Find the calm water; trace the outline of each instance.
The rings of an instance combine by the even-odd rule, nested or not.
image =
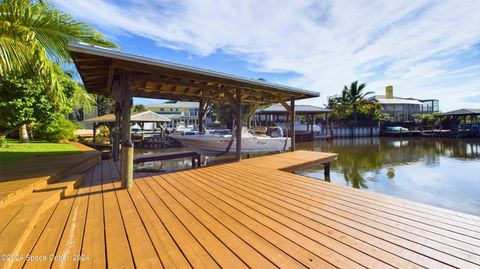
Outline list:
[[[318,151],[335,152],[339,154],[338,159],[332,163],[330,179],[326,179],[333,183],[390,195],[406,199],[473,214],[480,215],[480,140],[467,140],[416,138],[376,138],[339,139],[327,142],[302,143],[297,148]],[[317,166],[297,172],[303,175],[324,180],[323,167]]]
[[[338,139],[328,142],[297,143],[297,149],[332,152],[339,153],[338,159],[332,163],[331,169],[330,182],[394,196],[406,199],[473,214],[480,215],[480,140],[466,140],[419,138],[375,138]],[[155,162],[136,165],[135,170],[164,171],[169,171],[187,168],[191,166],[189,158],[173,161]],[[321,180],[325,180],[322,166],[314,166],[296,173]],[[203,165],[233,160],[232,157],[214,157],[202,159]],[[136,150],[136,154],[152,154],[160,150]]]

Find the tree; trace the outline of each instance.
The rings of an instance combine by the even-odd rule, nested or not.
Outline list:
[[[349,88],[345,85],[343,90],[342,93],[342,99],[346,100],[349,105],[351,106],[354,119],[354,123],[356,127],[357,125],[357,121],[358,107],[361,103],[365,99],[366,95],[372,94],[374,92],[365,92],[364,94],[363,90],[365,89],[366,85],[365,83],[358,85],[358,81],[355,81],[351,83],[350,88]]]
[[[426,127],[430,129],[434,128],[435,126],[439,124],[440,120],[437,116],[435,115],[439,113],[416,113],[418,114],[413,114],[412,116],[415,123],[420,126],[420,129],[423,130],[425,126]]]
[[[73,111],[73,107],[81,107],[88,110],[91,109],[93,102],[93,97],[86,92],[82,85],[72,79],[72,74],[68,72],[63,72],[58,65],[55,65],[55,75],[62,90],[62,94],[66,97],[64,102],[52,102],[46,94],[48,86],[38,77],[29,78],[31,77],[7,78],[0,81],[0,113],[2,116],[0,119],[0,130],[7,130],[14,129],[19,127],[20,137],[24,143],[28,141],[27,125],[40,124],[47,129],[51,123],[57,126],[67,126],[63,123],[59,123],[60,119],[63,119],[65,114],[69,114]]]
[[[140,104],[138,104],[133,107],[133,112],[144,112],[148,110],[145,106],[146,105]]]
[[[63,85],[59,73],[63,76],[63,72],[58,72],[58,67],[55,63],[65,64],[71,61],[68,46],[69,42],[82,42],[105,47],[116,47],[116,45],[108,41],[92,27],[85,23],[76,21],[69,15],[58,11],[41,0],[5,0],[0,3],[0,80],[32,79],[45,85],[45,93],[51,102],[60,103],[67,103]],[[26,132],[21,132],[24,140],[29,140],[25,136]],[[8,89],[15,90],[22,88],[9,87]],[[21,125],[19,129],[26,130],[25,126]],[[85,97],[84,93],[77,92]]]

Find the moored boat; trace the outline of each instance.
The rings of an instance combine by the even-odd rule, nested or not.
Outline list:
[[[178,141],[187,147],[203,155],[212,156],[236,153],[236,138],[230,134],[196,134],[186,135],[176,133],[169,136]],[[253,134],[246,131],[242,131],[242,143],[241,152],[248,153],[277,152],[288,150],[291,145],[291,139],[282,135],[281,131],[275,129],[269,130],[263,134],[255,133]]]

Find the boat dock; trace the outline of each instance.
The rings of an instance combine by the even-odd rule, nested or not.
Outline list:
[[[480,217],[461,213],[329,183],[287,172],[301,166],[331,162],[336,154],[304,151],[296,151],[166,174],[134,173],[135,183],[131,189],[121,189],[118,163],[106,159],[85,172],[82,184],[58,201],[40,211],[4,209],[0,221],[0,254],[16,254],[23,260],[0,260],[0,267],[27,268],[106,268],[282,268],[480,268]],[[37,218],[36,222],[26,230],[11,225],[25,218]],[[26,261],[27,253],[31,259],[37,261]]]

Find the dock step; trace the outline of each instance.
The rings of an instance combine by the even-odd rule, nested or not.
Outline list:
[[[91,152],[85,153],[87,157],[74,163],[53,174],[40,177],[11,180],[7,182],[0,182],[0,210],[1,210],[27,196],[33,192],[44,188],[50,184],[63,181],[64,182],[73,175],[77,175],[82,173],[97,164],[101,161],[101,152]]]
[[[10,205],[0,211],[0,243],[0,253],[5,253],[14,254],[18,253],[34,228],[41,216],[64,197],[74,193],[74,189],[80,185],[84,181],[85,174],[77,174],[63,178],[54,183],[49,184],[43,187],[38,187],[34,189],[32,193]],[[0,268],[6,268],[10,266],[14,260],[0,260]]]

